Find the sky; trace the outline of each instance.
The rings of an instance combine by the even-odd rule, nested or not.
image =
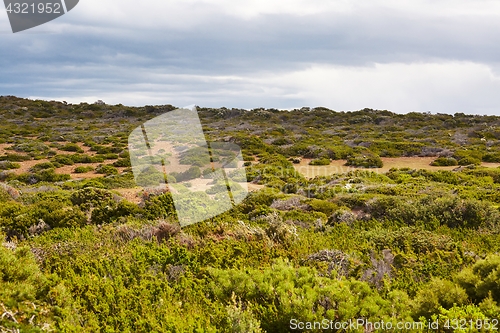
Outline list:
[[[12,34],[6,11],[0,9],[0,95],[13,95],[27,98],[92,103],[99,99],[109,104],[140,105],[170,104],[181,107],[187,105],[252,109],[261,107],[283,109],[323,106],[337,111],[345,111],[372,108],[402,113],[413,112],[485,114],[500,115],[500,1],[476,0],[242,0],[81,0],[71,12],[55,20],[23,32]]]

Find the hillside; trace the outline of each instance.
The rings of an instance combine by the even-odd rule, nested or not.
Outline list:
[[[376,332],[365,322],[408,323],[414,326],[407,332],[426,332],[425,324],[439,319],[439,332],[458,331],[458,323],[472,332],[498,327],[500,292],[500,117],[419,113],[397,114],[389,111],[368,109],[343,113],[319,107],[293,110],[257,109],[197,108],[208,141],[235,143],[241,147],[250,192],[244,201],[223,214],[180,229],[171,193],[164,189],[138,187],[132,173],[128,143],[130,132],[148,120],[175,109],[172,105],[135,107],[101,104],[69,104],[4,96],[0,98],[0,310],[0,331],[5,332],[164,332],[253,332],[326,331],[326,327],[309,327],[304,323],[328,321],[331,331],[342,331],[341,323],[363,321],[364,325],[343,331]],[[192,207],[205,205],[201,196]]]

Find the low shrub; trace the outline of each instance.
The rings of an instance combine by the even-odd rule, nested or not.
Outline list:
[[[73,154],[68,157],[75,163],[101,163],[104,161],[104,157],[102,156],[92,156],[85,154]]]
[[[96,169],[96,173],[108,175],[114,175],[118,174],[118,170],[114,166],[107,164],[103,165],[99,165]]]
[[[31,160],[32,158],[31,156],[18,154],[12,153],[8,153],[0,157],[0,161],[20,162]]]
[[[47,169],[34,173],[24,173],[17,176],[12,176],[11,178],[30,185],[36,184],[40,182],[59,182],[69,180],[71,177],[67,174],[56,174],[54,169]]]
[[[458,162],[458,164],[462,166],[471,165],[480,165],[482,160],[469,156],[461,158]]]
[[[309,165],[330,165],[330,161],[331,162],[329,158],[321,158],[317,159],[314,159],[309,162]]]
[[[57,163],[61,165],[73,165],[74,163],[70,156],[64,155],[55,155],[51,160],[54,164]]]
[[[176,180],[177,181],[185,181],[201,177],[201,170],[199,167],[195,166],[191,166],[189,169],[184,172],[178,173],[172,173],[172,175]]]
[[[436,166],[453,166],[458,165],[458,163],[456,159],[451,157],[438,157],[437,159],[430,163],[432,164],[429,165]]]
[[[113,163],[113,166],[118,167],[131,167],[131,163],[129,158],[123,158],[119,159]]]
[[[43,163],[39,163],[33,166],[30,170],[32,172],[37,172],[42,170],[51,169],[55,168],[55,165],[53,163],[49,162],[45,162]]]
[[[496,152],[494,153],[485,153],[487,154],[483,155],[482,160],[485,162],[496,163],[500,163],[500,152]]]
[[[94,170],[94,168],[90,166],[79,166],[74,169],[74,173],[86,173]]]
[[[14,169],[18,169],[22,166],[18,163],[9,161],[0,161],[0,170],[7,170]]]
[[[349,156],[345,165],[348,166],[360,167],[365,168],[379,168],[383,167],[383,163],[381,159],[378,155],[366,154],[364,155],[353,155]]]
[[[170,193],[166,193],[156,196],[151,196],[145,201],[144,208],[144,213],[146,218],[151,219],[172,217],[176,217],[176,211],[173,199]]]
[[[114,159],[118,159],[119,157],[119,155],[115,153],[107,153],[109,154],[104,154],[104,158],[109,160]]]
[[[417,308],[415,312],[418,317],[422,316],[429,318],[434,314],[438,313],[440,308],[449,309],[454,306],[458,306],[466,304],[467,300],[467,295],[464,289],[458,285],[450,281],[437,278],[434,278],[420,290],[416,297]]]
[[[84,152],[82,148],[76,144],[74,143],[69,143],[59,148],[60,150],[72,152],[82,153]]]

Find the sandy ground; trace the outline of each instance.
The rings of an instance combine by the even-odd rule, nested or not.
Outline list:
[[[402,168],[406,167],[414,169],[439,170],[452,170],[458,167],[456,166],[450,166],[442,167],[432,166],[429,164],[437,158],[435,157],[406,157],[388,158],[382,157],[383,164],[385,165],[381,168],[368,169],[375,172],[384,173],[388,171],[392,168]],[[294,164],[295,169],[306,177],[309,178],[313,178],[317,176],[325,176],[337,173],[344,173],[360,169],[348,166],[345,166],[346,160],[336,160],[331,162],[330,165],[320,166],[314,166],[308,165],[311,159],[302,159],[301,164]],[[489,167],[499,167],[500,163],[482,163],[482,166]]]
[[[129,201],[137,204],[141,202],[141,198],[140,193],[142,192],[142,188],[136,187],[135,188],[129,189],[115,189],[112,191],[118,192],[120,196]]]
[[[388,158],[381,157],[384,164],[382,168],[369,169],[375,172],[385,173],[392,168],[402,168],[406,167],[414,169],[439,170],[453,170],[457,166],[439,167],[429,165],[437,157],[410,157]],[[345,166],[346,160],[336,160],[325,166],[314,166],[308,165],[311,160],[303,158],[300,164],[294,164],[295,169],[306,177],[311,178],[318,176],[324,176],[337,173],[344,173],[358,169],[356,168]],[[111,164],[116,160],[106,160],[102,163],[89,163],[87,164],[79,163],[69,166],[63,166],[56,169],[56,173],[61,174],[70,174],[71,179],[85,179],[101,177],[103,174],[97,174],[93,171],[79,174],[73,172],[76,167],[81,166],[91,166],[95,169],[99,164]],[[130,201],[138,203],[142,200],[138,195],[143,189],[139,187],[129,189],[117,189],[116,191],[125,198]],[[167,167],[170,172],[174,171],[179,172],[187,170],[189,166],[178,164],[179,157],[178,153],[174,153],[169,159],[170,163]],[[30,168],[39,163],[48,162],[47,159],[19,162],[22,168],[11,170],[17,174],[29,172]],[[204,191],[209,187],[207,183],[212,180],[207,179],[198,179],[190,181],[195,189]],[[158,153],[159,148],[167,151],[175,151],[170,143],[160,142],[162,143],[156,143],[152,153]],[[247,183],[248,191],[255,191],[265,187],[262,185]],[[7,149],[12,144],[0,144],[0,155],[9,152],[15,152]],[[83,145],[83,143],[78,143],[85,153],[92,156],[97,155],[88,147]],[[489,167],[499,167],[500,163],[482,163],[482,166]],[[73,154],[73,152],[68,152],[51,148],[59,154]],[[117,168],[120,173],[126,168]],[[63,145],[67,142],[60,142]]]

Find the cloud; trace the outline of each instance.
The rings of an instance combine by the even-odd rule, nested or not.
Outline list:
[[[366,107],[391,110],[396,112],[429,111],[436,113],[452,113],[459,112],[483,114],[498,114],[500,103],[500,77],[496,76],[489,67],[482,64],[467,62],[440,62],[438,63],[417,63],[405,64],[401,63],[381,64],[375,64],[371,67],[350,67],[322,66],[314,65],[310,68],[302,71],[290,73],[285,76],[265,80],[295,91],[298,98],[311,101],[339,110],[358,110]]]
[[[73,101],[103,99],[109,102],[135,105],[163,103],[240,107],[247,108],[261,106],[284,108],[308,105],[324,105],[338,110],[368,107],[390,109],[396,112],[419,111],[453,112],[459,108],[468,113],[495,113],[499,101],[496,96],[500,64],[497,37],[500,33],[500,4],[496,1],[445,0],[429,1],[363,0],[359,1],[301,0],[275,1],[249,0],[242,3],[226,0],[143,1],[139,3],[128,0],[110,1],[85,0],[68,14],[29,33],[0,34],[0,82],[0,93]],[[8,23],[0,14],[0,25]]]

